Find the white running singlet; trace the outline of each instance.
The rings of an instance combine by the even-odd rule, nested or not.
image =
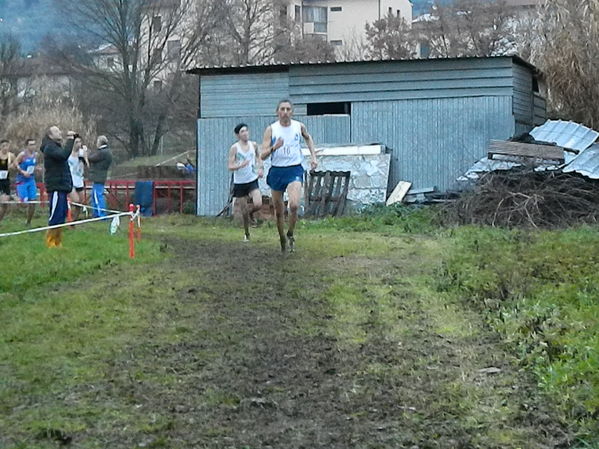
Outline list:
[[[234,184],[246,184],[255,181],[258,177],[255,169],[256,163],[255,152],[255,148],[252,142],[248,142],[249,148],[247,152],[242,150],[238,142],[235,144],[236,150],[235,162],[240,163],[246,160],[250,161],[249,165],[234,171]]]
[[[301,149],[301,123],[292,119],[289,126],[282,126],[279,121],[271,124],[272,136],[271,145],[274,145],[278,138],[282,138],[284,142],[283,146],[274,151],[271,156],[271,162],[273,167],[286,167],[300,165],[303,161],[303,157]]]
[[[68,159],[68,162],[71,173],[73,183],[73,187],[80,188],[84,187],[84,163],[77,157],[70,155]]]

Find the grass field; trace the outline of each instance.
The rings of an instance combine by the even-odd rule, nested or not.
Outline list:
[[[137,259],[129,261],[125,233],[110,237],[106,224],[83,226],[66,232],[63,249],[45,250],[41,234],[0,240],[1,257],[10,264],[0,278],[0,448],[148,448],[512,448],[597,447],[597,327],[596,274],[599,240],[592,229],[531,233],[473,228],[440,229],[428,211],[373,211],[356,218],[302,223],[297,233],[298,253],[279,255],[274,228],[268,223],[253,231],[253,242],[242,244],[240,230],[226,221],[173,217],[146,220]],[[0,223],[1,231],[20,228],[20,218]]]

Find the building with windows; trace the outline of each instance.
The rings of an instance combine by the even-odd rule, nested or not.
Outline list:
[[[287,9],[287,13],[297,24],[301,23],[304,36],[309,35],[319,36],[336,46],[345,47],[351,44],[362,41],[365,37],[365,25],[382,18],[389,14],[402,17],[408,24],[412,24],[412,3],[408,0],[292,0]]]

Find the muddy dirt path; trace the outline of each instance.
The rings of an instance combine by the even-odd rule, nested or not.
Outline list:
[[[538,448],[567,447],[568,438],[526,375],[518,370],[494,335],[489,333],[474,313],[457,311],[462,323],[476,332],[441,332],[444,306],[440,306],[408,280],[423,266],[406,268],[405,255],[397,250],[379,258],[298,254],[283,258],[270,248],[232,243],[169,240],[168,245],[178,256],[162,264],[157,282],[174,284],[177,289],[164,313],[155,316],[156,328],[124,357],[113,362],[106,376],[113,378],[108,396],[125,396],[141,410],[157,414],[155,425],[140,433],[122,429],[105,429],[97,436],[112,447],[147,447],[232,449],[469,448]],[[162,341],[158,336],[163,329],[177,330],[177,341]]]

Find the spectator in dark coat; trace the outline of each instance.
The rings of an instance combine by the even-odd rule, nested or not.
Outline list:
[[[102,217],[106,215],[106,207],[104,195],[104,187],[107,177],[108,171],[112,163],[112,154],[108,144],[108,139],[104,136],[99,136],[97,140],[97,150],[90,154],[88,158],[90,165],[89,177],[93,183],[91,201],[91,205],[93,209],[93,217]]]
[[[44,170],[45,168],[44,180],[49,202],[49,218],[48,225],[51,226],[65,223],[68,209],[67,195],[72,191],[72,180],[68,162],[68,158],[72,150],[74,139],[74,133],[70,132],[64,147],[62,145],[62,131],[56,126],[51,126],[42,141],[41,150],[44,156]],[[62,243],[62,228],[48,230],[46,236],[46,245],[49,247],[60,247]]]

